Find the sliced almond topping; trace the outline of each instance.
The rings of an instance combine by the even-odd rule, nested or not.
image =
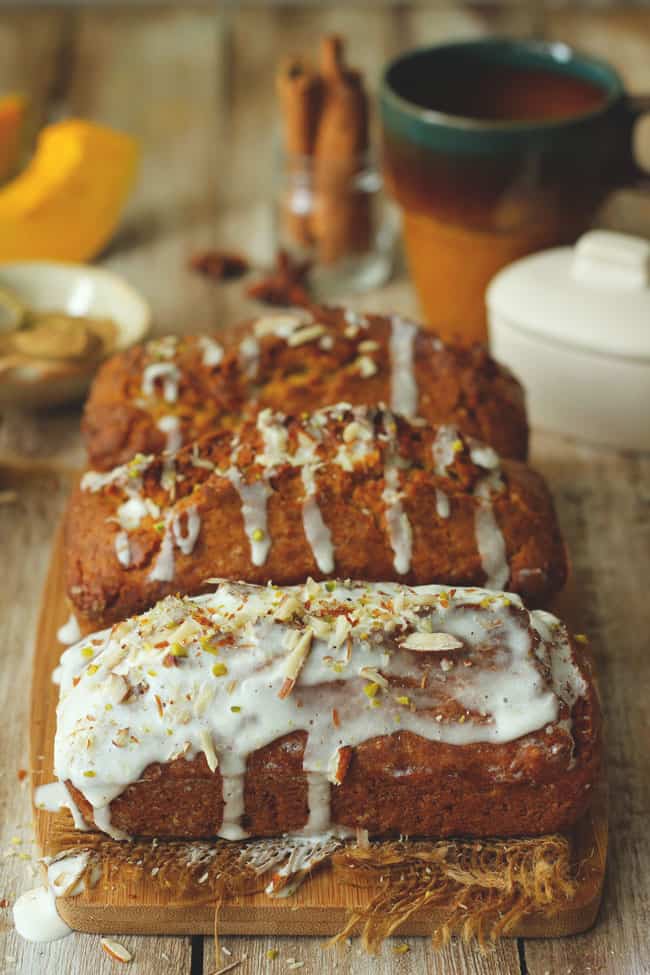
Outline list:
[[[365,666],[360,669],[360,675],[375,683],[381,687],[385,688],[389,686],[388,680],[376,670],[370,667]]]
[[[401,644],[401,648],[424,652],[439,652],[450,651],[462,648],[464,644],[455,637],[449,634],[441,633],[411,633]]]
[[[215,693],[215,688],[213,683],[204,682],[196,698],[194,705],[195,714],[200,717],[204,714],[209,704],[211,703]]]
[[[180,625],[177,629],[170,634],[169,638],[170,642],[184,644],[190,641],[196,635],[203,632],[203,629],[199,623],[191,617],[187,617]]]
[[[377,341],[373,340],[364,340],[359,343],[358,349],[363,353],[366,353],[375,351],[379,349],[380,345]]]
[[[254,327],[255,335],[260,338],[271,334],[280,335],[290,333],[302,324],[302,320],[298,316],[282,315],[269,315],[261,318],[256,321]]]
[[[319,324],[314,324],[299,329],[291,334],[287,340],[287,344],[291,347],[297,347],[321,337],[326,331],[323,325]]]
[[[130,730],[127,726],[127,728],[122,728],[118,730],[115,736],[112,740],[112,742],[115,746],[120,748],[124,747],[128,744],[130,732]]]
[[[328,621],[319,617],[311,617],[311,624],[317,637],[323,639],[327,639],[331,633],[332,627]]]
[[[343,431],[342,435],[344,442],[349,443],[360,437],[363,431],[363,427],[358,422],[354,420],[347,424]]]
[[[302,608],[301,604],[294,594],[287,594],[282,600],[274,615],[274,620],[281,622],[286,622],[294,616],[300,614]]]
[[[351,628],[351,624],[343,614],[339,614],[334,628],[333,641],[336,646],[342,645],[349,633]]]
[[[132,953],[127,950],[123,945],[118,942],[111,939],[102,938],[100,944],[105,953],[115,960],[122,963],[127,963],[131,961],[133,957]]]
[[[363,355],[357,359],[355,364],[358,368],[360,374],[362,378],[369,378],[375,375],[378,370],[377,366],[373,359],[366,355]]]
[[[202,749],[205,755],[210,771],[214,773],[219,764],[217,755],[212,738],[209,732],[205,729],[200,732],[200,738]]]
[[[291,693],[310,650],[314,633],[312,627],[307,627],[298,640],[295,647],[287,659],[285,667],[285,678],[278,696],[283,699]]]
[[[339,785],[342,783],[349,767],[352,755],[352,748],[348,746],[344,746],[338,748],[329,760],[327,778],[332,784]]]
[[[106,694],[109,701],[115,704],[120,703],[128,696],[130,689],[128,682],[124,677],[114,673],[109,673],[106,683]]]

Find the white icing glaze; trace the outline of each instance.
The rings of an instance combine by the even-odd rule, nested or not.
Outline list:
[[[391,320],[391,331],[389,349],[391,368],[390,393],[390,406],[393,411],[408,416],[416,416],[418,409],[418,391],[414,371],[414,343],[418,330],[417,326],[398,316],[393,316]]]
[[[180,372],[177,366],[171,362],[156,362],[148,365],[143,370],[141,391],[143,396],[148,397],[156,395],[156,383],[161,379],[164,402],[173,403],[177,402],[179,392]]]
[[[164,533],[159,551],[148,577],[150,581],[170,582],[174,580],[175,568],[174,549],[173,518],[173,514],[169,513],[165,516],[164,529]]]
[[[246,759],[254,751],[297,729],[308,733],[302,767],[309,773],[310,810],[309,829],[321,829],[326,819],[327,783],[338,749],[402,729],[451,746],[482,742],[503,743],[537,732],[536,741],[544,748],[545,728],[563,714],[563,735],[571,736],[568,708],[586,689],[572,658],[564,627],[548,614],[528,613],[518,597],[477,589],[411,588],[395,584],[309,583],[288,590],[224,583],[210,595],[188,598],[169,597],[143,616],[126,621],[92,638],[92,667],[81,643],[64,652],[55,749],[55,773],[61,781],[70,781],[94,807],[96,824],[113,834],[108,805],[152,763],[203,752],[208,734],[226,785],[223,836],[239,835]],[[414,632],[425,645],[427,634],[443,634],[463,649],[429,654],[397,649]],[[439,708],[452,703],[468,711],[457,718],[435,719]],[[174,668],[161,665],[169,644],[184,647]],[[291,660],[294,688],[281,696]],[[125,747],[118,732],[126,727],[136,745]],[[428,677],[425,687],[418,679],[425,663]],[[374,696],[363,693],[370,680],[375,688]],[[297,660],[298,644],[306,650]],[[408,708],[399,698],[408,694]]]
[[[77,806],[67,788],[65,783],[57,781],[36,787],[34,798],[35,807],[54,813],[66,808],[71,812],[75,828],[82,831],[88,828]]]
[[[182,445],[182,435],[180,427],[180,420],[177,416],[171,415],[162,416],[158,421],[157,426],[166,436],[165,450],[171,453],[176,452]]]
[[[231,483],[240,496],[242,517],[244,522],[244,529],[249,541],[251,552],[251,560],[255,566],[260,566],[265,563],[271,544],[267,523],[267,501],[272,492],[265,480],[261,480],[247,485],[239,469],[232,467],[225,473]]]
[[[498,525],[493,509],[492,494],[498,492],[502,485],[498,472],[492,472],[478,482],[473,492],[478,501],[475,512],[475,532],[477,546],[486,578],[485,586],[490,589],[501,590],[506,586],[510,574],[504,537]]]
[[[448,519],[450,516],[450,503],[449,498],[446,493],[436,487],[436,511],[439,517],[443,519]]]
[[[445,477],[447,474],[447,470],[453,463],[456,452],[456,448],[458,445],[462,446],[456,427],[444,423],[437,428],[435,439],[432,445],[432,449],[434,464],[434,472],[439,476]]]
[[[64,645],[70,645],[75,643],[81,638],[81,634],[78,622],[73,613],[70,613],[67,621],[57,631],[57,640]]]
[[[118,507],[116,515],[120,526],[123,530],[127,532],[135,530],[140,526],[142,519],[148,515],[154,518],[159,517],[160,511],[157,505],[149,499],[143,499],[140,495],[136,493]]]
[[[82,876],[87,870],[90,855],[86,850],[82,852],[62,855],[48,862],[47,877],[47,886],[40,886],[21,895],[13,905],[13,916],[15,928],[18,934],[27,941],[45,943],[60,939],[71,933],[71,929],[59,915],[56,906],[56,896],[77,896],[85,890],[87,885]],[[90,871],[88,884],[92,887],[98,881],[101,871],[95,868]]]
[[[13,917],[15,929],[19,935],[27,941],[44,943],[54,941],[64,937],[71,933],[71,929],[58,914],[54,894],[49,887],[41,886],[24,893],[16,901],[13,906]]]
[[[223,358],[224,352],[223,347],[211,337],[206,335],[199,335],[197,341],[202,351],[202,364],[208,368],[212,368],[220,364]]]
[[[119,562],[123,567],[128,568],[131,564],[131,551],[130,547],[129,536],[127,532],[122,530],[116,534],[114,543],[116,556]]]
[[[409,572],[411,563],[412,539],[412,531],[410,523],[401,503],[399,472],[398,467],[387,464],[385,471],[385,486],[381,496],[386,506],[386,511],[385,515],[390,543],[394,554],[394,568],[401,576]]]
[[[468,436],[466,439],[470,449],[470,458],[474,464],[487,470],[498,470],[500,466],[499,456],[493,448]]]
[[[307,779],[308,794],[307,798],[309,814],[309,818],[302,831],[306,835],[316,835],[323,834],[329,827],[331,823],[330,803],[331,797],[331,786],[327,777],[321,773],[307,772]]]
[[[239,774],[228,775],[223,777],[223,794],[224,804],[223,819],[219,834],[223,838],[233,840],[245,839],[248,835],[239,823],[244,811],[244,767]]]
[[[200,531],[201,520],[195,505],[185,510],[186,526],[184,534],[183,531],[180,516],[175,516],[172,520],[172,530],[174,539],[181,552],[186,555],[190,555],[193,550]]]
[[[305,494],[302,512],[303,528],[317,565],[320,571],[328,574],[334,572],[335,559],[331,533],[324,521],[317,500],[314,467],[305,465],[302,469],[302,477]]]

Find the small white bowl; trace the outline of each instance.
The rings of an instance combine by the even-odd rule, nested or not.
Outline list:
[[[118,329],[115,351],[124,349],[142,340],[151,328],[151,310],[143,297],[120,277],[106,270],[88,265],[59,262],[34,261],[0,264],[0,287],[8,288],[32,308],[43,311],[60,311],[71,315],[110,318]],[[19,366],[0,373],[0,406],[41,407],[59,404],[81,398],[86,391],[98,363],[55,362],[35,359],[33,364]]]

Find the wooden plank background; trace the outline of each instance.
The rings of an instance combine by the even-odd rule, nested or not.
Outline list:
[[[160,6],[148,3],[115,8],[106,4],[0,11],[0,90],[25,89],[33,101],[33,125],[73,112],[132,131],[143,141],[143,170],[122,228],[102,262],[142,289],[152,303],[158,333],[217,327],[248,312],[238,284],[218,288],[186,271],[186,258],[198,248],[215,244],[241,247],[264,262],[270,247],[268,204],[274,186],[272,69],[279,56],[315,43],[321,33],[334,29],[348,35],[353,55],[375,88],[381,64],[400,49],[438,39],[506,31],[519,36],[539,31],[615,61],[633,92],[650,91],[650,11],[641,9],[542,8],[541,4],[411,6],[407,5],[284,6]],[[305,962],[301,972],[454,973],[465,975],[642,975],[650,963],[650,842],[647,825],[650,808],[650,659],[647,648],[650,602],[646,594],[650,540],[650,458],[598,450],[541,435],[534,438],[533,459],[554,488],[583,600],[586,630],[593,635],[603,683],[614,828],[605,900],[598,926],[589,934],[559,941],[505,942],[485,956],[456,942],[437,955],[423,939],[405,939],[409,952],[395,955],[400,938],[387,945],[379,959],[368,961],[355,944],[325,955],[317,939],[227,938],[217,958],[212,939],[124,937],[135,958],[129,972],[206,974],[246,955],[239,972],[285,971],[290,957]],[[0,906],[0,948],[0,973],[106,973],[115,969],[94,936],[80,934],[50,945],[26,945],[12,930],[10,905],[16,895],[37,882],[26,784],[17,777],[27,760],[26,715],[34,629],[52,534],[69,486],[68,473],[81,463],[77,410],[65,409],[38,416],[5,413],[0,422],[0,465],[0,490],[16,490],[16,501],[0,505],[0,554],[5,568],[0,593],[0,706],[4,719],[0,784]],[[602,219],[609,224],[650,233],[650,198],[628,193],[609,202]],[[402,274],[358,305],[415,312],[414,297]],[[650,122],[640,135],[642,157],[650,164]],[[275,962],[266,958],[268,948],[280,950]]]

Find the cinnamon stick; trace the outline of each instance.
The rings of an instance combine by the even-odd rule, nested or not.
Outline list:
[[[368,194],[355,187],[355,178],[362,169],[364,156],[368,148],[368,104],[361,74],[344,66],[344,43],[338,35],[324,37],[321,44],[321,73],[323,80],[323,102],[314,149],[314,168],[315,202],[311,229],[318,246],[319,261],[330,264],[349,253],[364,251],[369,247],[371,231],[370,200]]]
[[[293,58],[283,62],[278,73],[276,86],[281,105],[284,125],[284,144],[289,174],[289,184],[283,207],[286,232],[291,239],[304,246],[312,245],[313,239],[310,230],[310,202],[308,186],[301,186],[303,173],[309,178],[308,159],[313,154],[320,111],[322,92],[322,80],[301,59]]]

